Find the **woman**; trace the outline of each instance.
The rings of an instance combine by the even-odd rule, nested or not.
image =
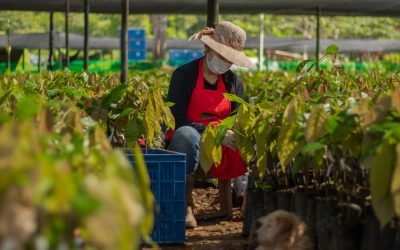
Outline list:
[[[189,229],[197,226],[193,213],[194,203],[192,197],[192,193],[194,182],[193,174],[199,163],[199,147],[200,135],[210,122],[219,122],[231,114],[238,104],[230,102],[223,94],[229,92],[243,98],[243,85],[239,78],[229,69],[234,64],[242,67],[253,68],[253,64],[246,56],[243,51],[246,38],[246,34],[244,30],[230,22],[226,21],[219,24],[214,28],[206,28],[192,36],[189,40],[201,40],[205,46],[205,56],[189,63],[181,66],[174,71],[171,80],[168,93],[168,100],[174,103],[171,110],[176,122],[176,130],[167,149],[187,154],[187,179],[186,198],[187,204],[186,225]],[[220,166],[213,166],[211,173],[213,177],[218,178],[226,189],[230,189],[230,179],[241,175],[248,171],[235,146],[234,133],[229,129],[223,141],[223,158]],[[230,194],[220,192],[220,195],[229,199]],[[222,203],[221,201],[221,210],[223,210]]]

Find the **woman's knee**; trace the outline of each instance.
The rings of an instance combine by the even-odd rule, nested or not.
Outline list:
[[[190,126],[183,126],[176,130],[172,139],[172,141],[178,142],[187,145],[196,145],[199,143],[200,139],[200,135],[198,131],[194,128]]]

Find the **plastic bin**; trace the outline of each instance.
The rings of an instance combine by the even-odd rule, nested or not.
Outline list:
[[[146,40],[144,39],[142,40],[132,40],[128,42],[128,50],[130,51],[134,51],[138,50],[145,51],[146,49]]]
[[[172,49],[170,50],[169,51],[169,65],[174,66],[179,66],[183,64],[187,63],[196,59],[203,56],[203,51],[199,50],[184,50],[176,49]]]
[[[185,239],[185,216],[186,212],[185,195],[186,167],[186,158],[185,154],[159,149],[143,149],[142,151],[150,179],[151,185],[151,189],[154,194],[157,203],[156,208],[154,229],[151,236],[156,243],[184,243]],[[125,150],[126,154],[134,166],[134,158],[131,150]]]
[[[142,60],[146,59],[146,51],[144,50],[138,50],[136,51],[128,51],[128,60],[133,61],[138,60]]]
[[[141,40],[145,39],[146,33],[145,35],[145,30],[142,28],[138,28],[130,27],[132,28],[128,28],[128,40]]]

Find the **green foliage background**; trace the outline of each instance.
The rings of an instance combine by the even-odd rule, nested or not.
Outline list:
[[[321,37],[326,38],[373,38],[400,39],[400,18],[380,17],[349,17],[340,16],[336,17],[321,17]],[[316,23],[315,16],[269,15],[265,15],[265,35],[281,37],[310,38],[315,37],[315,27]],[[49,14],[44,12],[1,11],[0,14],[3,20],[10,17],[11,23],[11,29],[12,33],[37,33],[48,32]],[[168,21],[167,36],[173,38],[186,38],[206,25],[206,15],[168,15]],[[117,36],[120,23],[120,16],[107,14],[90,14],[90,33],[94,36]],[[221,15],[219,20],[228,20],[233,21],[240,26],[245,29],[249,36],[257,36],[259,27],[258,15]],[[130,15],[129,20],[129,26],[145,28],[149,37],[153,36],[151,28],[150,15]],[[79,13],[72,13],[70,19],[71,31],[75,33],[83,33],[83,14]],[[55,31],[64,31],[64,18],[62,13],[55,13]],[[0,20],[0,34],[5,32],[7,22]]]

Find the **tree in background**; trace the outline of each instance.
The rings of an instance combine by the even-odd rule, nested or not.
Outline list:
[[[12,33],[24,34],[29,33],[44,33],[49,31],[49,13],[43,12],[4,11],[0,11],[0,16],[3,18],[10,18],[11,22],[11,27]],[[89,31],[91,36],[106,37],[114,37],[118,36],[121,22],[121,18],[120,15],[110,14],[90,14],[89,21],[90,28]],[[141,27],[145,28],[151,38],[152,36],[150,20],[149,15],[129,15],[128,24],[131,27]],[[84,34],[84,29],[83,14],[79,13],[70,13],[70,32],[80,34]],[[54,28],[55,32],[64,32],[65,29],[64,24],[64,13],[55,13],[54,18]],[[0,34],[5,32],[5,27],[0,21]]]
[[[150,19],[151,21],[153,33],[154,40],[153,53],[153,60],[156,61],[160,59],[164,58],[165,50],[166,46],[167,28],[167,16],[165,15],[151,15]]]
[[[336,17],[321,17],[321,37],[326,38],[344,39],[355,38],[390,39],[400,39],[400,18],[378,17],[349,17],[340,16]],[[315,28],[316,22],[314,16],[272,15],[265,15],[265,35],[281,37],[306,38],[310,38],[315,37]],[[49,27],[49,14],[44,12],[0,11],[1,18],[11,18],[11,33],[41,33],[48,32]],[[167,37],[185,39],[202,28],[206,25],[206,15],[167,15],[168,25],[166,31]],[[120,15],[112,14],[90,14],[90,34],[93,36],[118,36],[118,30],[120,26]],[[230,20],[234,22],[245,29],[249,37],[254,37],[258,35],[258,15],[221,15],[219,20]],[[128,22],[130,27],[142,27],[146,29],[148,38],[153,38],[153,31],[151,25],[150,15],[132,15],[129,16]],[[83,14],[79,13],[71,13],[70,22],[70,26],[71,32],[83,34]],[[62,13],[55,13],[55,31],[64,31],[64,17]],[[5,23],[0,21],[0,33],[5,33]]]

